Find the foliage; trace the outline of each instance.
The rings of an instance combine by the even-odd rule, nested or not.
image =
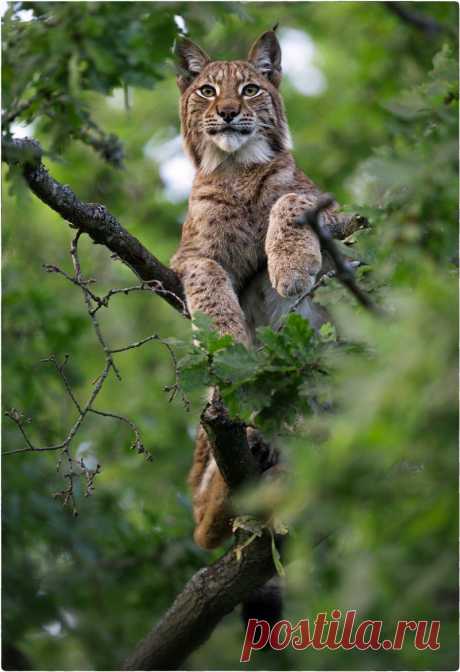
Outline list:
[[[51,172],[86,201],[102,202],[165,263],[177,246],[186,201],[170,199],[163,180],[164,158],[152,160],[149,148],[163,147],[178,135],[177,95],[168,52],[178,30],[174,17],[181,16],[193,38],[216,57],[241,56],[258,33],[275,24],[308,32],[316,48],[315,60],[328,86],[310,98],[302,95],[289,75],[282,86],[299,164],[321,186],[370,219],[372,226],[347,242],[365,263],[357,278],[386,311],[381,320],[366,314],[336,280],[330,279],[315,295],[333,316],[334,326],[315,334],[299,316],[289,315],[281,332],[260,331],[261,349],[251,353],[214,333],[202,319],[193,345],[189,325],[160,301],[143,293],[117,296],[98,315],[107,340],[116,348],[154,333],[177,339],[172,347],[181,353],[181,382],[193,405],[188,415],[179,398],[170,405],[162,388],[175,382],[168,353],[154,342],[120,355],[121,383],[111,378],[101,394],[100,409],[124,414],[139,424],[152,464],[129,451],[130,432],[113,420],[91,417],[77,440],[76,451],[103,464],[92,498],[76,497],[80,515],[75,519],[51,497],[62,485],[54,454],[9,456],[3,460],[4,567],[3,636],[11,656],[23,654],[33,669],[114,669],[170,603],[191,573],[213,557],[194,546],[186,476],[191,460],[194,432],[206,385],[218,383],[232,412],[279,436],[291,473],[287,487],[276,494],[280,519],[288,523],[290,543],[283,565],[286,571],[286,617],[293,621],[333,609],[358,609],[360,618],[382,618],[389,635],[397,618],[441,619],[441,649],[435,653],[405,647],[399,652],[310,651],[252,655],[250,669],[445,669],[457,665],[458,626],[457,621],[457,408],[455,371],[457,354],[457,183],[458,97],[454,3],[411,3],[411,8],[448,27],[431,38],[391,14],[383,3],[11,3],[3,19],[4,46],[3,79],[4,132],[14,134],[25,123],[48,151]],[[15,196],[4,192],[4,408],[16,407],[32,418],[27,430],[39,444],[60,440],[74,419],[74,411],[53,368],[39,361],[54,352],[60,361],[69,353],[67,375],[79,400],[86,397],[103,361],[78,291],[54,274],[41,273],[41,264],[54,263],[69,271],[70,233],[56,215],[22,190]],[[189,661],[188,669],[236,669],[242,644],[240,620],[233,614]],[[107,251],[82,240],[80,255],[86,276],[97,278],[97,293],[132,284],[131,271],[110,260]],[[3,449],[18,449],[24,446],[15,426],[4,420]],[[33,20],[25,21],[22,10],[33,10]],[[113,168],[120,163],[123,143],[124,170]]]
[[[166,8],[161,12],[142,12],[138,3],[121,3],[115,12],[108,3],[76,2],[67,7],[64,3],[30,2],[21,4],[21,10],[33,12],[34,20],[27,22],[19,21],[17,3],[11,4],[4,18],[7,29],[5,40],[6,57],[3,67],[4,102],[9,110],[7,120],[20,119],[30,123],[39,118],[41,129],[51,137],[51,151],[58,153],[63,151],[70,140],[76,138],[92,146],[111,164],[120,165],[122,158],[122,145],[114,134],[105,134],[92,117],[84,94],[94,91],[108,95],[117,87],[124,87],[127,96],[127,86],[153,87],[162,76],[158,63],[167,56],[176,32],[172,11]],[[152,46],[151,35],[155,35],[155,50]],[[18,72],[17,63],[23,65]]]
[[[306,319],[296,314],[287,315],[281,328],[275,332],[269,327],[258,328],[259,347],[255,350],[247,350],[243,345],[233,342],[230,336],[221,337],[213,330],[209,319],[204,315],[196,315],[194,321],[196,330],[194,336],[196,344],[186,356],[179,361],[181,386],[187,391],[192,391],[198,386],[218,386],[226,406],[233,415],[258,426],[263,431],[269,434],[290,426],[302,412],[308,412],[309,404],[315,397],[315,390],[325,372],[321,369],[321,357],[323,348],[331,345],[331,325],[325,324],[319,334],[315,333]]]

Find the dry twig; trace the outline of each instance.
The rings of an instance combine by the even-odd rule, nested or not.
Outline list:
[[[26,443],[24,448],[4,452],[5,455],[28,452],[61,451],[56,465],[59,471],[64,460],[68,468],[64,476],[67,481],[67,487],[53,495],[62,499],[63,505],[71,505],[75,516],[77,512],[75,500],[74,480],[82,476],[86,479],[86,496],[90,495],[94,489],[94,479],[101,469],[99,463],[94,470],[87,468],[83,459],[75,460],[70,451],[71,444],[89,412],[103,417],[116,419],[129,426],[134,435],[132,446],[138,453],[143,453],[147,459],[151,459],[150,453],[145,449],[139,429],[131,420],[119,414],[97,410],[93,405],[111,370],[121,380],[120,372],[112,356],[139,347],[155,339],[167,348],[173,364],[175,376],[175,384],[164,389],[170,393],[170,401],[179,390],[187,410],[190,405],[179,384],[179,374],[176,356],[170,344],[155,334],[120,348],[111,348],[101,330],[96,313],[101,306],[108,306],[110,299],[115,295],[122,293],[126,294],[132,291],[156,291],[148,282],[137,286],[110,290],[102,299],[89,289],[89,285],[96,281],[83,277],[78,250],[78,242],[82,231],[78,231],[72,242],[70,251],[74,272],[73,276],[54,265],[48,264],[44,266],[45,270],[59,274],[81,290],[89,317],[98,341],[104,353],[105,359],[104,368],[95,380],[92,392],[84,405],[79,402],[73,390],[65,370],[69,358],[67,354],[61,364],[53,354],[41,361],[52,363],[63,383],[67,393],[78,413],[77,418],[64,440],[59,443],[47,446],[37,446],[32,443],[23,425],[31,421],[15,408],[5,413],[17,426]]]

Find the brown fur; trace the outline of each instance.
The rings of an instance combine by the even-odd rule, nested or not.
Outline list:
[[[267,263],[271,283],[281,297],[297,296],[311,287],[322,262],[320,246],[311,229],[297,227],[294,220],[317,201],[321,191],[296,167],[290,151],[290,138],[282,99],[277,88],[281,79],[281,55],[275,33],[267,32],[253,45],[247,61],[212,61],[202,50],[187,39],[182,39],[177,48],[180,69],[177,82],[181,91],[181,122],[185,146],[197,170],[190,197],[188,214],[183,228],[181,244],[171,263],[182,279],[190,312],[202,311],[211,317],[220,333],[231,333],[237,340],[249,346],[251,339],[247,322],[239,301],[240,292],[252,277]],[[212,450],[204,431],[200,427],[190,481],[192,487],[196,524],[195,540],[203,547],[214,547],[228,532],[231,513],[226,486],[214,462]],[[249,84],[259,87],[256,96],[245,95],[243,88]],[[325,223],[334,224],[335,207],[324,214]],[[211,91],[215,94],[210,97],[203,95]]]

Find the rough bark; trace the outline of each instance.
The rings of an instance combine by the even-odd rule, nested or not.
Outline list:
[[[233,548],[213,565],[199,570],[187,584],[158,624],[136,648],[125,663],[124,670],[163,670],[178,669],[192,652],[206,641],[223,617],[229,613],[246,597],[269,580],[275,573],[271,552],[270,536],[266,533],[263,537],[257,538],[242,550],[242,556],[239,561]]]
[[[216,399],[206,405],[201,417],[201,423],[205,429],[213,445],[214,456],[220,471],[230,490],[234,491],[246,482],[260,476],[260,469],[248,446],[245,423],[231,419],[228,413],[220,399]]]

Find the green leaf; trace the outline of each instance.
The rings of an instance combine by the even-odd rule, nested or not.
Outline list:
[[[178,366],[181,386],[185,392],[190,392],[210,385],[212,381],[208,369],[208,360],[205,353],[198,351],[187,355],[178,361]]]
[[[321,326],[319,331],[322,342],[336,342],[337,338],[335,326],[328,322]]]
[[[228,334],[224,335],[221,335],[215,330],[212,319],[204,313],[199,312],[194,314],[192,321],[194,330],[194,337],[199,343],[203,349],[212,354],[222,349],[230,347],[234,343],[232,336]]]
[[[281,577],[285,577],[285,571],[281,561],[281,557],[279,552],[276,546],[275,539],[273,532],[271,530],[271,548],[273,561],[278,575]]]
[[[241,344],[235,344],[230,348],[216,352],[213,361],[213,371],[218,378],[227,385],[231,385],[249,380],[255,376],[258,369],[258,362],[257,355],[253,352],[248,350]]]

